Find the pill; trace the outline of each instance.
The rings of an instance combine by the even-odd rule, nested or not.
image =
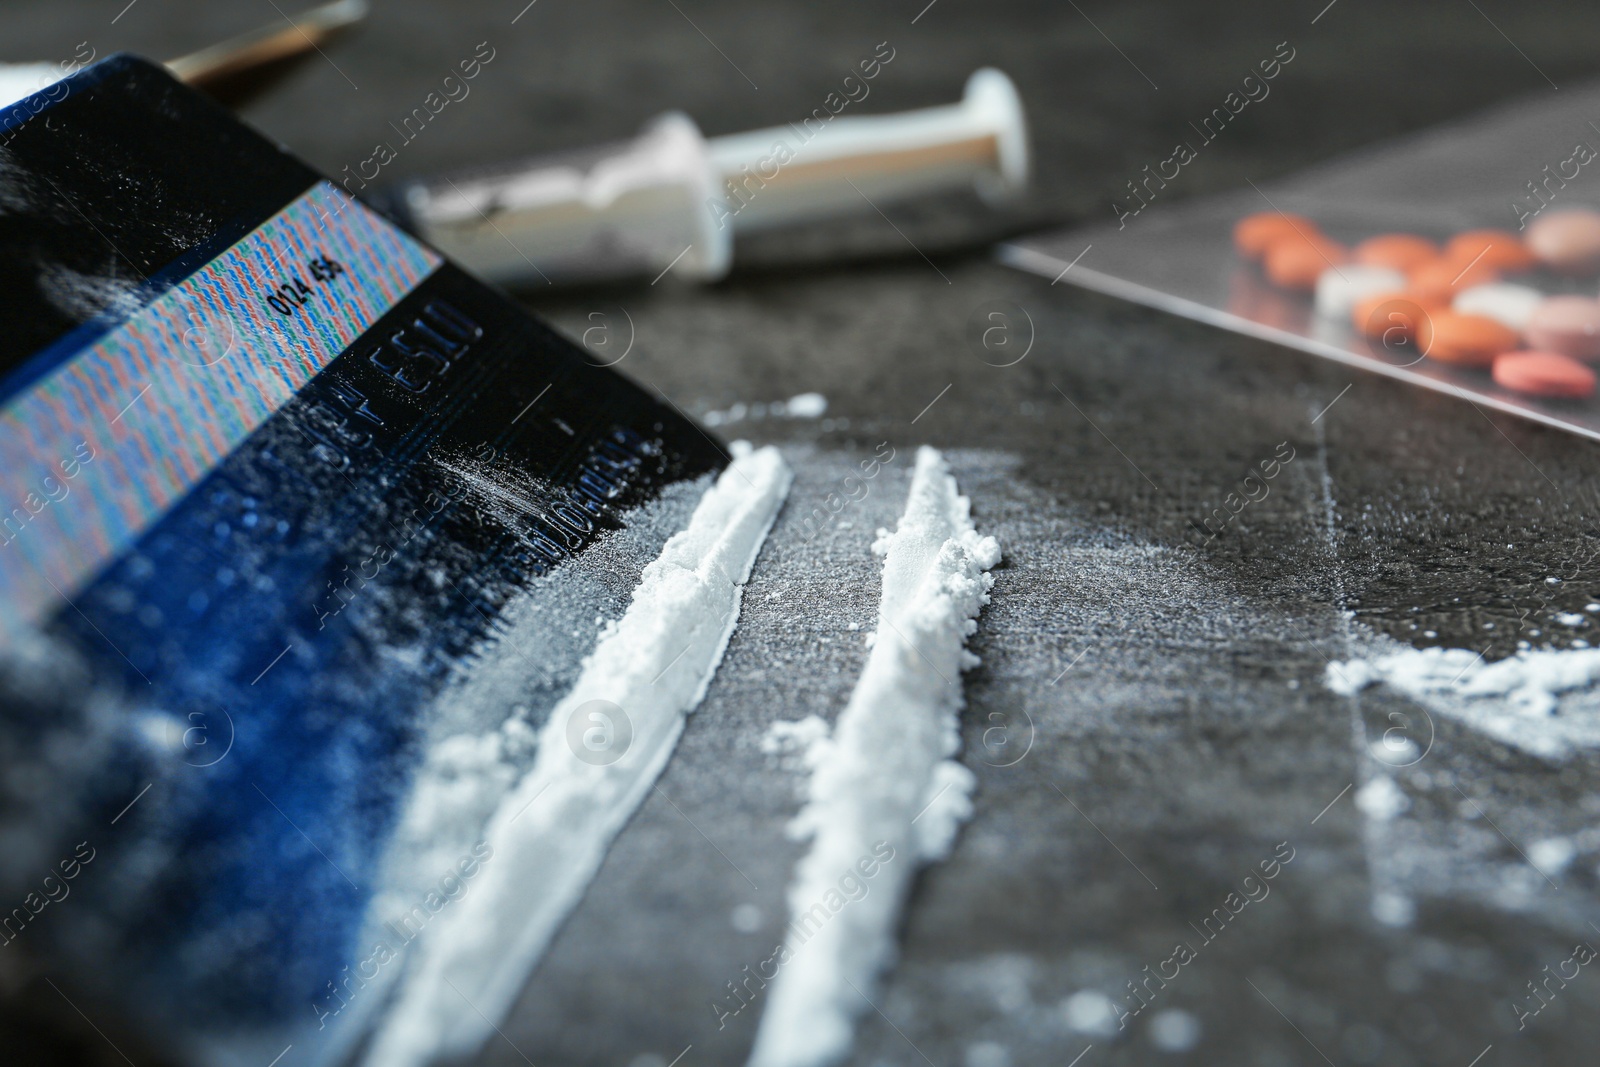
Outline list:
[[[1279,240],[1267,252],[1264,267],[1267,277],[1275,284],[1283,288],[1308,292],[1313,290],[1322,272],[1330,267],[1339,267],[1348,261],[1348,252],[1343,246],[1324,237],[1317,236],[1310,239],[1292,238]]]
[[[1569,273],[1588,273],[1600,264],[1600,212],[1588,209],[1565,209],[1542,214],[1529,224],[1524,239],[1529,249],[1545,264],[1554,270]]]
[[[1383,267],[1349,264],[1338,268],[1326,267],[1317,280],[1314,300],[1316,313],[1325,317],[1342,319],[1350,316],[1356,303],[1363,298],[1380,293],[1392,292],[1404,287],[1406,277],[1397,270]]]
[[[1497,270],[1482,263],[1464,265],[1444,256],[1421,265],[1409,273],[1407,289],[1434,302],[1448,304],[1456,293],[1464,289],[1498,280],[1499,275]]]
[[[1312,220],[1303,216],[1273,211],[1250,215],[1238,221],[1234,227],[1233,236],[1236,249],[1247,258],[1258,259],[1264,257],[1270,247],[1285,237],[1295,237],[1308,238],[1320,235],[1320,230]]]
[[[1355,301],[1352,310],[1352,324],[1364,336],[1390,344],[1415,336],[1418,323],[1430,315],[1445,310],[1442,305],[1418,299],[1415,295],[1402,289],[1374,294]]]
[[[1454,364],[1486,367],[1492,364],[1496,356],[1516,348],[1519,340],[1514,330],[1486,316],[1461,314],[1451,311],[1441,311],[1426,316],[1418,326],[1417,339],[1419,350],[1431,360]]]
[[[1546,297],[1534,310],[1523,330],[1532,348],[1561,353],[1572,357],[1593,359],[1600,356],[1600,301],[1577,296]]]
[[[1545,300],[1544,294],[1528,286],[1500,282],[1484,284],[1463,289],[1456,294],[1452,303],[1452,310],[1460,313],[1488,316],[1519,332],[1523,331],[1533,311]]]
[[[1535,255],[1517,235],[1505,230],[1485,229],[1464,232],[1453,237],[1445,246],[1444,257],[1462,264],[1476,262],[1504,272],[1520,272],[1532,269],[1538,263]]]
[[[1585,397],[1595,393],[1596,375],[1589,367],[1561,353],[1541,351],[1506,352],[1495,359],[1492,370],[1493,380],[1506,388],[1533,395],[1549,397]]]
[[[1425,262],[1438,258],[1440,251],[1434,242],[1419,236],[1407,234],[1384,234],[1361,241],[1354,247],[1352,255],[1355,262],[1366,265],[1390,268],[1404,272],[1411,270]]]

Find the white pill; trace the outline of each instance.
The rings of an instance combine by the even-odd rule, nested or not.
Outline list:
[[[1348,264],[1325,270],[1318,278],[1315,293],[1315,309],[1318,315],[1335,319],[1348,320],[1357,302],[1366,297],[1389,291],[1402,290],[1407,280],[1400,272],[1382,267]]]
[[[1458,313],[1485,316],[1520,332],[1525,329],[1531,315],[1544,299],[1544,295],[1537,290],[1527,286],[1507,283],[1489,283],[1464,289],[1453,298],[1452,309]]]

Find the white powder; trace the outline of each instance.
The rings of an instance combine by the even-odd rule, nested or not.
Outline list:
[[[1076,992],[1062,1001],[1060,1009],[1063,1021],[1068,1028],[1078,1033],[1101,1038],[1112,1038],[1118,1031],[1118,1005],[1102,991],[1089,989]]]
[[[1541,874],[1552,878],[1561,875],[1577,855],[1577,849],[1570,839],[1563,837],[1553,837],[1534,841],[1527,846],[1527,854],[1529,861]]]
[[[980,1041],[967,1046],[964,1057],[965,1067],[1011,1067],[1012,1060],[1006,1047],[994,1041]]]
[[[828,401],[822,394],[811,392],[795,395],[786,404],[786,414],[792,418],[820,418],[826,413],[828,406]]]
[[[815,419],[823,417],[828,407],[828,401],[821,393],[807,392],[795,396],[786,401],[776,401],[769,403],[751,402],[737,402],[725,410],[707,411],[700,419],[706,426],[716,427],[749,419],[756,420],[767,418]]]
[[[1377,921],[1391,927],[1406,927],[1411,925],[1415,918],[1416,910],[1415,903],[1409,896],[1390,890],[1381,890],[1374,893],[1370,908],[1370,912]]]
[[[759,744],[764,753],[777,757],[783,769],[793,771],[812,771],[826,758],[830,743],[828,723],[817,715],[809,715],[799,720],[778,720],[773,722]]]
[[[1452,737],[1446,718],[1494,740],[1553,761],[1600,744],[1600,669],[1591,650],[1530,652],[1490,665],[1470,650],[1418,650],[1355,626],[1354,638],[1364,657],[1332,665],[1325,674],[1329,687],[1343,694],[1363,693],[1361,715],[1387,724],[1382,740],[1373,734],[1369,748],[1377,758],[1351,799],[1362,817],[1372,889],[1371,916],[1393,929],[1414,925],[1424,901],[1473,902],[1497,910],[1525,913],[1537,910],[1544,921],[1583,929],[1593,901],[1579,885],[1553,885],[1578,858],[1600,849],[1600,836],[1577,806],[1546,788],[1507,788],[1493,747],[1477,739]],[[1441,764],[1438,749],[1449,746],[1449,762]],[[1390,733],[1411,735],[1395,746]]]
[[[1563,650],[1526,650],[1492,664],[1466,649],[1413,649],[1388,641],[1383,652],[1370,658],[1329,664],[1324,679],[1331,690],[1347,695],[1381,682],[1436,711],[1465,723],[1502,742],[1546,758],[1560,758],[1577,748],[1600,747],[1600,694],[1592,687],[1600,677],[1600,650],[1586,648]]]
[[[605,630],[577,680],[540,730],[534,765],[499,804],[484,833],[494,853],[468,895],[423,932],[395,1000],[372,1043],[365,1061],[373,1067],[409,1067],[472,1053],[511,1006],[522,983],[596,872],[612,839],[642,801],[672,753],[686,718],[704,695],[736,623],[743,584],[790,485],[791,474],[776,449],[735,444],[733,464],[700,501],[687,529],[670,538],[658,559],[648,565],[623,617]],[[589,746],[597,700],[606,703],[609,750]]]
[[[960,672],[977,661],[964,647],[994,580],[987,572],[1001,558],[996,540],[976,534],[964,499],[938,451],[919,449],[906,509],[894,534],[883,531],[873,550],[884,557],[879,623],[867,665],[837,723],[827,757],[810,780],[809,801],[795,822],[815,839],[787,891],[791,912],[796,918],[837,892],[834,886],[882,841],[893,847],[895,857],[879,866],[865,896],[849,901],[808,932],[793,922],[751,1057],[752,1067],[809,1067],[835,1062],[849,1052],[855,1017],[865,1011],[876,977],[894,958],[894,930],[916,866],[946,854],[959,821],[970,812],[971,773],[951,759],[959,747],[957,716],[962,703]]]
[[[1198,1043],[1201,1035],[1201,1024],[1194,1015],[1181,1009],[1165,1009],[1155,1014],[1151,1019],[1148,1030],[1152,1043],[1162,1051],[1180,1053],[1189,1051]]]
[[[1368,817],[1378,821],[1390,821],[1410,809],[1411,802],[1405,793],[1391,778],[1381,774],[1375,776],[1359,789],[1354,796],[1355,805]]]

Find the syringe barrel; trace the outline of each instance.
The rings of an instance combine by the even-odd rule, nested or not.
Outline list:
[[[731,233],[714,225],[706,200],[720,196],[720,182],[697,127],[683,114],[670,113],[655,120],[635,140],[413,182],[390,201],[419,236],[486,279],[506,284],[559,285],[642,276],[652,279],[668,269],[694,280],[714,280],[727,272],[731,255]]]
[[[1026,185],[1029,166],[1025,122],[1016,89],[1003,73],[988,67],[972,74],[961,103],[881,116],[815,116],[801,122],[710,139],[711,156],[724,181],[727,204],[735,229],[745,231],[795,225],[932,193],[972,186],[991,200],[1014,194]]]

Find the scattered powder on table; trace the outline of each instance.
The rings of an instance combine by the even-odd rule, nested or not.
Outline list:
[[[797,395],[786,401],[776,401],[769,403],[735,403],[725,410],[710,411],[703,415],[701,421],[711,428],[748,419],[776,418],[809,419],[821,418],[827,411],[828,401],[821,393],[809,392]]]
[[[766,735],[761,739],[760,748],[766,754],[776,757],[783,770],[808,772],[815,769],[827,756],[830,742],[828,724],[819,716],[809,715],[799,720],[777,720],[771,724]]]
[[[1380,682],[1445,716],[1461,721],[1495,739],[1541,757],[1560,758],[1579,748],[1600,747],[1600,692],[1593,687],[1600,678],[1600,649],[1525,650],[1498,662],[1489,662],[1470,649],[1413,648],[1384,640],[1378,653],[1367,658],[1329,664],[1324,680],[1331,690],[1348,695]]]
[[[364,1061],[372,1067],[412,1067],[471,1054],[493,1031],[559,927],[591,881],[610,843],[650,790],[671,755],[689,714],[703,698],[736,623],[743,585],[791,484],[791,473],[776,449],[734,444],[734,462],[699,502],[687,529],[673,536],[645,571],[622,618],[603,631],[580,676],[540,730],[534,765],[500,803],[483,833],[494,852],[471,889],[424,931]],[[594,729],[605,730],[612,748],[588,746]]]
[[[1353,799],[1356,806],[1367,818],[1382,822],[1389,821],[1406,812],[1411,806],[1410,798],[1389,776],[1380,773],[1373,776],[1356,792]]]
[[[894,534],[882,530],[873,551],[885,558],[879,618],[869,659],[809,782],[808,801],[795,821],[796,830],[814,840],[787,892],[792,917],[751,1058],[752,1067],[816,1067],[842,1059],[851,1047],[855,1018],[866,1011],[878,974],[892,962],[900,911],[918,865],[945,858],[970,807],[973,774],[952,758],[959,748],[958,713],[962,705],[961,672],[978,662],[964,647],[994,581],[987,571],[1001,559],[996,540],[976,534],[968,508],[938,451],[920,448],[906,508]],[[862,886],[845,897],[839,887]]]

